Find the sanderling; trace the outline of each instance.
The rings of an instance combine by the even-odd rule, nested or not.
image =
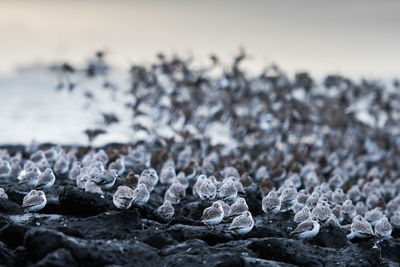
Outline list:
[[[103,192],[100,186],[96,183],[95,183],[89,179],[89,180],[86,181],[84,189],[85,189],[85,192],[89,192],[91,193],[103,195]]]
[[[149,198],[150,198],[150,194],[147,188],[144,184],[138,184],[136,189],[134,190],[133,197],[133,202],[138,205],[143,205],[148,202]]]
[[[228,213],[228,217],[235,216],[242,214],[244,211],[248,211],[248,206],[244,198],[239,198],[238,200],[231,205]]]
[[[113,196],[113,202],[115,206],[119,209],[129,209],[131,206],[133,200],[134,190],[127,186],[119,186]]]
[[[117,175],[115,171],[116,170],[105,170],[107,171],[98,172],[91,180],[98,185],[104,189],[108,189],[112,187],[116,181]]]
[[[105,172],[105,168],[103,163],[100,161],[93,161],[91,164],[82,168],[82,172],[84,172],[88,173],[92,177],[98,174],[98,173]]]
[[[296,201],[297,197],[297,190],[293,187],[288,187],[284,188],[280,197],[281,203],[281,210],[286,211],[286,210],[290,210]]]
[[[90,176],[88,174],[82,173],[78,175],[76,179],[76,183],[77,187],[81,189],[85,189],[86,182],[90,180]]]
[[[190,161],[192,156],[192,147],[190,146],[185,146],[185,148],[178,154],[177,161],[177,167],[180,169],[184,168]]]
[[[160,176],[160,182],[163,184],[171,184],[175,177],[176,177],[175,168],[172,166],[164,166],[161,171]]]
[[[310,218],[303,222],[298,225],[295,230],[290,233],[290,235],[295,235],[303,239],[308,239],[313,237],[317,235],[320,229],[320,225],[317,220],[317,218],[311,217]]]
[[[149,168],[148,171],[148,177],[152,182],[154,186],[156,186],[159,180],[159,177],[155,169],[153,168]]]
[[[269,177],[269,172],[267,166],[263,165],[264,166],[260,166],[256,171],[255,176],[256,181],[259,181],[265,178],[265,177]]]
[[[169,188],[170,193],[181,199],[183,199],[186,195],[186,190],[184,186],[177,181],[173,183],[172,184]]]
[[[115,161],[109,164],[109,170],[115,170],[118,175],[122,175],[125,171],[125,165],[124,158],[120,158]]]
[[[222,175],[224,178],[228,178],[232,176],[237,178],[241,178],[240,177],[238,170],[234,167],[232,166],[226,166],[222,171]]]
[[[128,186],[132,188],[136,187],[137,183],[138,185],[138,181],[140,177],[140,176],[136,174],[135,173],[132,169],[126,176],[125,180],[124,181],[124,185]]]
[[[237,234],[246,234],[252,230],[254,226],[254,221],[250,212],[248,211],[244,211],[242,214],[234,218],[230,226],[229,227],[230,230]]]
[[[241,177],[240,179],[240,183],[245,187],[248,187],[252,185],[253,184],[253,180],[249,174],[248,172],[244,172]]]
[[[22,206],[25,210],[27,212],[35,212],[40,210],[44,208],[47,202],[46,196],[45,195],[43,191],[39,190],[40,191],[32,190],[23,198],[23,202]]]
[[[205,158],[202,163],[201,168],[202,172],[208,175],[210,175],[214,173],[215,173],[215,167],[213,163],[209,160],[206,159],[208,158]]]
[[[217,193],[215,185],[212,183],[210,179],[206,179],[206,180],[202,182],[198,188],[197,192],[201,200],[212,200],[216,197],[216,193]]]
[[[316,206],[311,212],[311,217],[315,218],[320,222],[324,223],[331,217],[332,213],[331,209],[330,209],[327,201],[322,200],[322,201],[320,200]]]
[[[45,158],[46,158],[48,162],[55,162],[57,160],[59,152],[58,152],[57,148],[53,147],[50,148],[45,151],[44,152]]]
[[[332,197],[332,201],[337,204],[341,204],[340,205],[344,203],[347,199],[347,197],[345,193],[344,193],[342,188],[336,188],[334,192]]]
[[[55,173],[58,174],[66,174],[68,172],[69,168],[69,162],[66,156],[60,156],[55,163],[53,168]]]
[[[344,219],[350,221],[357,215],[356,208],[353,204],[351,199],[348,199],[343,203],[341,207],[341,211],[344,217]]]
[[[343,214],[342,213],[342,206],[340,205],[335,205],[332,209],[331,211],[338,221],[338,222],[342,222],[344,218]]]
[[[235,182],[231,180],[227,180],[229,181],[224,182],[221,187],[219,191],[219,197],[225,200],[226,201],[230,201],[232,202],[236,200],[238,191],[235,185]]]
[[[307,220],[310,216],[311,215],[310,210],[307,206],[304,206],[300,211],[295,214],[294,218],[294,222],[299,223],[301,223]]]
[[[22,171],[21,162],[22,161],[16,158],[12,158],[10,161],[11,168],[10,177],[13,178],[17,178],[19,173]]]
[[[55,182],[56,178],[51,168],[47,168],[43,173],[41,173],[39,177],[35,186],[37,188],[49,188],[53,186]]]
[[[377,192],[373,191],[371,192],[370,192],[365,202],[368,208],[382,207],[385,206],[385,201],[383,197],[382,197],[380,192]]]
[[[182,170],[182,171],[185,175],[187,179],[187,180],[191,180],[196,176],[197,170],[197,166],[198,168],[196,161],[190,161]]]
[[[0,188],[0,198],[8,199],[8,196],[3,188]]]
[[[314,208],[317,204],[320,197],[320,194],[316,192],[313,192],[308,198],[306,202],[306,204],[310,209],[310,210]]]
[[[307,200],[308,199],[310,195],[308,191],[304,189],[301,189],[297,194],[297,203],[301,204],[303,206],[306,204]]]
[[[230,206],[222,200],[217,200],[217,203],[218,201],[221,205],[224,212],[224,217],[228,217],[229,212],[230,210]]]
[[[48,168],[50,168],[50,164],[49,163],[46,159],[44,159],[40,160],[40,161],[36,163],[36,165],[39,169],[42,173],[43,172]]]
[[[290,181],[295,188],[297,189],[301,187],[302,183],[302,181],[300,175],[296,173],[292,173],[286,180]]]
[[[388,220],[386,216],[385,216],[377,222],[374,228],[375,235],[380,236],[378,237],[383,237],[387,238],[391,236],[392,231],[392,227]]]
[[[9,162],[10,161],[5,160],[1,160],[0,158],[0,178],[8,178],[10,176],[11,172],[11,166]]]
[[[154,184],[153,183],[150,179],[148,175],[142,175],[139,177],[138,184],[144,184],[149,192],[152,192],[154,188]]]
[[[35,186],[39,177],[41,174],[40,170],[36,167],[29,168],[31,169],[21,171],[21,172],[18,178],[20,180],[20,184],[27,184],[30,186]]]
[[[318,176],[314,171],[309,171],[303,178],[304,186],[306,190],[310,191],[311,189],[315,187],[319,184],[320,184],[320,180]]]
[[[332,175],[329,180],[328,183],[332,190],[334,190],[341,187],[344,183],[344,179],[342,175],[338,173],[337,173],[333,175]]]
[[[353,218],[351,226],[351,233],[347,235],[347,239],[351,239],[355,237],[361,238],[365,238],[374,236],[374,232],[373,231],[370,223],[361,216],[357,215]]]
[[[216,177],[213,175],[212,175],[208,178],[216,188],[217,192],[218,193],[222,185],[222,181],[218,181]]]
[[[239,193],[241,194],[245,194],[245,191],[243,186],[240,181],[240,178],[232,176],[230,177],[227,178],[228,182],[229,180],[233,181],[239,195]]]
[[[34,162],[38,162],[43,159],[46,159],[44,152],[41,150],[36,151],[35,153],[31,154],[30,158],[29,159]]]
[[[259,184],[260,189],[262,198],[263,198],[268,195],[268,193],[274,189],[274,184],[270,178],[266,177],[262,179]]]
[[[382,209],[377,207],[378,208],[375,208],[366,212],[364,216],[365,219],[373,226],[380,220],[381,220],[384,215]]]
[[[353,185],[347,192],[348,197],[355,203],[360,199],[361,193],[360,189],[358,185]]]
[[[76,180],[79,175],[81,174],[82,168],[81,163],[78,161],[77,161],[73,163],[71,168],[68,174],[69,179],[74,180]]]
[[[390,218],[390,222],[395,228],[400,229],[400,212],[399,210],[395,212]]]
[[[99,161],[103,163],[104,166],[107,163],[108,159],[107,153],[103,150],[105,149],[101,149],[96,153],[95,153],[93,158],[95,161]]]
[[[386,212],[390,215],[392,215],[398,211],[400,206],[400,202],[394,198],[393,198],[387,203],[386,208]]]
[[[175,182],[179,182],[186,190],[189,186],[189,182],[187,178],[186,177],[185,173],[182,170],[181,173],[180,171],[173,182],[173,183]]]
[[[275,213],[279,212],[281,207],[281,202],[279,197],[278,196],[276,191],[270,191],[267,196],[264,197],[262,201],[262,210],[266,213],[271,213],[269,212]]]
[[[163,204],[157,209],[158,214],[160,214],[160,215],[168,220],[172,218],[174,214],[174,208],[171,204],[169,200],[165,200]]]
[[[220,202],[214,202],[211,207],[206,208],[203,212],[202,219],[201,217],[201,222],[207,225],[214,225],[218,224],[222,221],[224,217],[224,212]]]
[[[364,202],[359,201],[359,202],[356,203],[356,211],[357,215],[359,215],[364,216],[365,214],[368,210],[368,209],[364,203]]]

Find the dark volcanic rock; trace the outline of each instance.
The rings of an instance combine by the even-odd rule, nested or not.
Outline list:
[[[354,245],[337,250],[336,249],[319,247],[311,244],[302,240],[293,240],[278,238],[265,238],[263,239],[259,239],[251,240],[248,245],[248,248],[257,254],[257,256],[261,258],[274,260],[302,266],[377,266],[379,263],[379,255],[377,250],[373,250],[372,247],[364,248]]]
[[[108,211],[115,210],[115,206],[113,204],[111,199],[105,198],[101,198],[99,195],[85,192],[85,191],[73,186],[66,186],[60,194],[59,199],[62,210],[65,214],[77,215],[84,217],[96,215]]]
[[[53,252],[62,248],[66,249],[79,264],[85,266],[102,266],[112,264],[117,264],[127,266],[159,266],[161,262],[156,250],[141,242],[129,240],[87,240],[66,236],[58,232],[41,228],[37,228],[27,232],[25,240],[25,245],[28,257],[34,262],[43,261],[45,257],[51,259],[55,256]],[[67,257],[69,260],[68,254],[62,252],[63,257]],[[47,256],[51,253],[53,256]]]
[[[50,253],[44,258],[35,264],[34,266],[39,267],[50,267],[48,266],[55,267],[59,267],[68,266],[70,267],[79,266],[72,256],[70,252],[66,249],[60,248]]]
[[[318,234],[314,239],[317,244],[324,247],[339,248],[343,247],[347,245],[348,245],[348,241],[346,235],[342,229],[340,227],[332,225],[328,225],[330,226],[322,226]]]
[[[0,241],[0,265],[3,266],[15,266],[15,257],[13,253],[7,247],[4,243]]]
[[[214,245],[220,243],[224,243],[232,240],[232,235],[228,232],[229,233],[224,233],[220,224],[217,230],[213,230],[209,229],[205,226],[190,226],[177,224],[172,226],[167,229],[167,232],[172,235],[175,239],[179,241],[183,241],[191,239],[199,239],[204,241],[210,245]]]
[[[23,209],[17,204],[10,200],[2,198],[0,198],[0,213],[17,214],[21,214],[23,213]]]
[[[4,242],[7,246],[11,248],[15,248],[23,244],[24,237],[26,232],[28,229],[28,227],[9,221],[5,225],[0,228],[0,241]]]
[[[134,210],[115,211],[103,213],[96,216],[89,217],[85,218],[78,218],[70,219],[67,224],[68,228],[75,229],[81,235],[86,238],[93,239],[123,239],[129,237],[133,231],[142,228],[142,224],[140,216],[137,210],[133,209]]]

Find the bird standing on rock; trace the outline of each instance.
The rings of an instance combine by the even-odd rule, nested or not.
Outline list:
[[[55,182],[56,178],[51,168],[47,168],[39,177],[35,186],[37,188],[49,188],[53,186]]]
[[[222,221],[224,217],[224,212],[220,202],[214,202],[211,207],[206,208],[203,212],[202,219],[201,217],[201,222],[209,226],[218,224]]]
[[[157,209],[158,214],[160,214],[160,215],[168,220],[172,218],[174,214],[174,208],[169,200],[165,200],[163,204]]]
[[[47,200],[44,192],[40,190],[39,191],[33,190],[32,190],[23,198],[23,202],[22,206],[25,210],[27,212],[35,212],[40,210],[44,208],[47,202]]]
[[[133,199],[134,194],[134,190],[127,186],[119,186],[113,196],[113,202],[115,206],[119,209],[129,209],[131,206]]]
[[[252,230],[254,226],[254,221],[250,212],[248,211],[244,211],[242,214],[234,218],[229,228],[234,233],[243,235],[246,234]]]
[[[298,225],[295,230],[290,233],[290,235],[294,235],[299,237],[300,238],[305,239],[309,239],[315,236],[319,233],[320,228],[320,224],[318,223],[318,219],[314,217],[310,217],[310,218],[303,222]]]
[[[0,178],[8,178],[10,176],[11,172],[11,166],[9,162],[10,161],[5,160],[1,160],[0,158]]]
[[[270,191],[267,196],[264,197],[262,201],[262,210],[266,213],[276,213],[280,211],[281,205],[281,201],[276,191]]]
[[[101,171],[99,172],[91,179],[92,181],[93,182],[99,186],[104,189],[108,189],[112,187],[116,181],[117,175],[115,171],[116,170],[104,170],[106,171]]]
[[[138,184],[136,189],[134,190],[133,197],[133,202],[138,205],[143,205],[148,202],[149,198],[150,198],[150,194],[147,188],[144,184]]]

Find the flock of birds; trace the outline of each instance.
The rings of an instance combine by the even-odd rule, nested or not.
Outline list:
[[[224,67],[216,56],[211,57],[212,65],[205,68],[194,68],[191,59],[186,60],[175,56],[170,59],[162,54],[158,55],[159,62],[148,66],[134,65],[130,71],[132,80],[129,92],[133,99],[125,104],[133,113],[133,131],[145,131],[151,138],[144,142],[151,147],[162,147],[154,153],[146,150],[145,146],[138,145],[113,159],[103,150],[92,150],[78,159],[74,149],[67,151],[60,147],[52,147],[47,150],[31,149],[28,158],[23,159],[21,154],[10,156],[6,150],[0,151],[0,177],[28,185],[34,189],[24,197],[22,205],[27,211],[36,212],[46,205],[46,189],[53,186],[56,178],[69,177],[82,190],[102,196],[105,190],[114,192],[113,203],[119,209],[128,209],[133,205],[147,205],[154,188],[160,184],[169,186],[164,195],[164,202],[156,211],[168,220],[174,216],[176,204],[190,195],[212,205],[203,211],[200,221],[210,227],[229,221],[231,232],[244,235],[253,229],[255,221],[248,206],[250,187],[262,195],[259,207],[264,213],[293,212],[295,222],[299,225],[290,233],[301,238],[311,238],[319,233],[321,227],[332,225],[342,228],[349,239],[376,236],[388,238],[394,229],[400,229],[400,150],[400,132],[398,127],[400,119],[400,82],[394,81],[391,91],[379,82],[364,80],[358,83],[341,76],[330,75],[319,85],[306,73],[297,73],[292,80],[276,66],[269,67],[258,76],[250,77],[239,66],[247,56],[242,50],[229,68]],[[97,130],[87,133],[91,140],[104,131]],[[162,135],[167,126],[175,134],[171,137]],[[125,183],[115,188],[115,181],[120,176]],[[69,76],[74,69],[64,67],[62,72]],[[226,137],[222,143],[214,141],[215,136]],[[0,196],[6,198],[7,194],[0,187]],[[89,71],[87,76],[91,77],[97,73]],[[108,81],[104,87],[110,88]]]
[[[155,169],[150,167],[151,156],[142,145],[133,148],[129,147],[127,155],[122,155],[110,162],[109,157],[103,149],[90,151],[79,160],[76,155],[77,149],[72,149],[67,152],[61,147],[56,146],[45,150],[38,149],[30,154],[29,159],[23,159],[21,153],[10,156],[7,150],[0,150],[0,178],[24,184],[33,189],[23,198],[22,207],[28,212],[36,212],[44,208],[47,202],[45,191],[55,184],[56,177],[67,177],[75,182],[77,187],[88,192],[103,196],[103,190],[113,190],[117,178],[123,176],[124,184],[117,187],[113,195],[113,203],[119,209],[129,209],[133,203],[137,205],[146,205],[154,188],[160,183],[169,186],[164,195],[164,202],[157,210],[158,214],[168,220],[174,216],[174,206],[186,197],[187,191],[191,187],[192,195],[204,201],[214,201],[211,206],[205,209],[200,221],[211,228],[222,222],[230,221],[229,229],[236,234],[246,234],[252,230],[255,223],[246,201],[246,188],[258,186],[263,197],[260,204],[263,211],[268,214],[290,211],[294,213],[294,220],[299,226],[289,234],[304,238],[311,238],[317,235],[322,226],[333,225],[341,227],[346,233],[349,240],[355,237],[364,238],[375,236],[389,238],[393,228],[400,228],[400,179],[389,179],[376,167],[367,168],[366,164],[350,162],[340,165],[334,153],[328,158],[333,162],[322,169],[319,163],[312,162],[302,165],[298,164],[293,166],[288,170],[270,170],[267,165],[260,165],[262,156],[252,162],[248,154],[243,156],[255,169],[253,177],[247,172],[241,173],[233,166],[225,166],[218,172],[214,171],[222,156],[214,150],[199,161],[190,144],[178,152],[176,160],[171,157],[162,162],[159,174]],[[0,198],[7,198],[7,192],[0,187]],[[324,180],[320,172],[329,174],[329,178]],[[141,174],[135,174],[133,170],[141,169]]]

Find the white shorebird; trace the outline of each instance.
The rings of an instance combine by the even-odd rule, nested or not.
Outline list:
[[[172,218],[174,214],[174,208],[169,200],[165,200],[163,204],[157,209],[158,214],[160,214],[160,215],[168,220]]]
[[[246,234],[252,230],[254,226],[254,221],[250,212],[248,211],[244,211],[242,214],[234,218],[230,226],[229,227],[230,230],[237,234],[242,234],[240,235]]]
[[[294,235],[300,237],[298,238],[307,239],[312,238],[318,234],[320,229],[320,225],[317,220],[319,220],[318,219],[314,217],[310,217],[310,218],[303,222],[298,225],[295,230],[290,233],[290,235]]]
[[[33,190],[32,190],[23,198],[23,202],[22,206],[25,210],[27,212],[33,212],[33,213],[40,210],[44,208],[47,202],[47,200],[44,192],[40,190],[39,191]]]
[[[206,208],[203,212],[203,213],[202,217],[200,221],[209,226],[218,224],[222,221],[224,217],[224,212],[221,203],[217,202],[214,202],[211,207]]]
[[[266,213],[271,213],[269,212],[275,213],[279,212],[281,207],[281,202],[279,197],[276,191],[270,191],[267,196],[264,197],[262,201],[262,210]]]
[[[115,206],[119,209],[129,209],[131,206],[133,199],[134,194],[134,190],[127,186],[119,186],[113,196],[113,202]]]

